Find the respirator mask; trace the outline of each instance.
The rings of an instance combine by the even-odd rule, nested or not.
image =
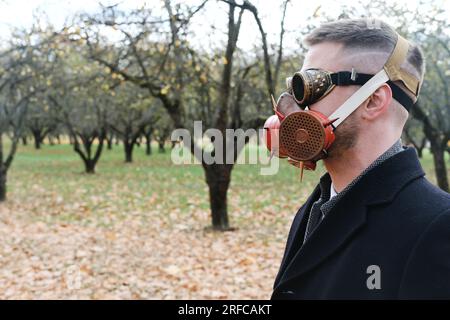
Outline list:
[[[335,129],[382,85],[386,83],[390,86],[394,98],[408,111],[414,103],[413,99],[394,83],[394,81],[401,81],[410,92],[417,98],[419,90],[420,81],[410,74],[399,67],[406,59],[409,46],[407,41],[399,35],[393,51],[382,69],[374,75],[370,74],[358,73],[353,69],[349,71],[331,72],[320,69],[309,69],[295,73],[292,77],[287,79],[287,91],[282,94],[277,101],[272,97],[273,107],[275,114],[268,118],[264,125],[264,133],[266,145],[273,157],[286,158],[291,164],[300,168],[302,177],[303,169],[314,170],[318,160],[326,158],[330,147],[335,139]],[[307,107],[327,96],[336,86],[346,86],[349,85],[360,85],[361,87],[332,114],[328,117],[317,111],[311,110]]]

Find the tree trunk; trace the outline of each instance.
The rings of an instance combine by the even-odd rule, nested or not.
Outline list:
[[[426,114],[420,107],[419,103],[415,103],[411,111],[414,117],[419,120],[424,124],[424,128],[423,126],[425,136],[430,143],[432,153],[434,162],[436,178],[438,186],[444,191],[449,192],[449,184],[447,174],[445,159],[445,151],[448,141],[448,137],[444,135],[438,130],[433,127],[430,120]]]
[[[6,169],[5,168],[4,169],[2,164],[0,164],[0,202],[2,202],[6,200],[6,189],[7,173]]]
[[[420,145],[419,145],[417,149],[418,153],[418,157],[421,158],[423,157],[423,151],[425,147],[427,140],[425,136],[422,140]]]
[[[418,156],[421,160],[423,156],[423,148],[419,148],[421,149],[416,149],[416,150],[418,154]]]
[[[27,137],[22,137],[22,143],[25,147],[26,146],[28,141],[27,142]]]
[[[95,174],[95,168],[96,164],[95,161],[91,160],[86,160],[84,161],[85,167],[85,173],[90,174]]]
[[[439,141],[433,142],[435,141],[430,141],[431,145],[431,151],[433,155],[434,164],[437,183],[440,188],[445,191],[449,193],[449,184],[447,176],[447,172],[445,160],[445,148]]]
[[[35,128],[31,130],[34,139],[34,143],[35,149],[41,149],[41,145],[44,144],[44,140],[47,135],[47,133],[43,131],[45,130]],[[51,142],[50,138],[49,136],[49,141]]]
[[[127,141],[123,141],[125,154],[125,162],[128,163],[132,163],[133,161],[133,150],[134,144]]]
[[[40,133],[38,132],[33,132],[34,139],[34,143],[35,149],[41,149],[42,138]]]
[[[99,142],[94,155],[92,155],[92,151],[93,139],[90,139],[85,136],[82,137],[82,144],[85,151],[80,148],[80,144],[76,136],[73,137],[74,147],[74,151],[80,156],[83,161],[85,168],[85,173],[90,174],[94,174],[96,165],[100,158],[103,149],[104,143],[105,138],[103,133],[97,138]]]
[[[151,136],[149,135],[147,136],[146,134],[146,155],[148,155],[148,156],[152,154],[151,143]]]
[[[107,143],[107,150],[112,150],[113,143],[113,139],[114,137],[112,133],[106,135],[105,139]]]
[[[151,146],[152,138],[153,129],[151,128],[150,128],[146,130],[143,130],[143,135],[145,139],[146,153],[147,156],[149,156],[152,154],[152,150]]]
[[[207,184],[209,188],[210,204],[212,219],[212,226],[214,230],[224,231],[231,230],[229,224],[227,208],[227,193],[231,179],[231,165],[220,165],[214,164],[204,166]]]
[[[165,142],[164,140],[160,140],[159,142],[158,140],[159,149],[159,153],[165,153]]]

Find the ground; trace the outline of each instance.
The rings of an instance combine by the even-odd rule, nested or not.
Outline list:
[[[122,147],[116,145],[112,151],[105,150],[95,175],[82,174],[82,163],[69,145],[45,146],[40,150],[35,150],[30,146],[21,146],[8,178],[8,201],[0,205],[0,299],[269,299],[272,285],[281,260],[287,235],[293,216],[307,196],[323,170],[321,165],[316,173],[306,172],[304,182],[300,183],[298,170],[284,163],[276,176],[259,175],[260,165],[238,165],[233,172],[229,196],[229,213],[231,225],[238,230],[224,233],[211,231],[207,189],[202,168],[198,165],[173,165],[170,160],[170,150],[165,154],[155,153],[149,157],[139,147],[135,153],[135,163],[124,164]],[[427,152],[423,164],[430,178],[434,182],[431,157]]]

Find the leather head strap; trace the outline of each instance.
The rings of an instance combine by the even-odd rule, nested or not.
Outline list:
[[[384,69],[388,75],[391,81],[396,81],[398,80],[402,82],[410,92],[411,92],[417,97],[419,92],[420,82],[418,79],[406,71],[401,69],[401,65],[406,59],[408,51],[409,45],[408,41],[398,34],[397,33],[398,38],[395,46],[393,51],[384,66]]]

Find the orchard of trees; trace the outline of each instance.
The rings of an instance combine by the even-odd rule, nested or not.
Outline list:
[[[270,95],[281,92],[285,77],[300,68],[304,51],[300,39],[318,24],[333,18],[324,15],[310,17],[302,30],[287,30],[285,19],[291,7],[289,0],[279,2],[281,21],[266,21],[261,17],[257,6],[250,1],[226,0],[211,0],[179,2],[164,0],[159,11],[146,6],[133,10],[122,10],[119,5],[100,7],[98,13],[78,14],[61,29],[38,20],[30,29],[14,30],[8,42],[0,48],[0,201],[5,201],[7,194],[7,177],[20,143],[33,143],[36,149],[42,148],[43,143],[57,143],[65,139],[69,141],[88,174],[93,174],[104,152],[120,140],[124,154],[124,163],[133,162],[133,152],[137,146],[145,147],[147,155],[151,156],[150,142],[157,141],[160,152],[164,152],[173,128],[184,128],[192,132],[194,120],[202,120],[204,127],[217,129],[224,133],[226,129],[260,128],[271,111]],[[362,13],[348,7],[338,18],[372,16],[381,10],[385,15],[398,18],[398,30],[409,39],[422,45],[427,61],[427,72],[420,99],[413,111],[404,133],[404,141],[415,146],[421,156],[423,148],[429,148],[433,156],[438,186],[449,192],[448,167],[445,157],[450,151],[450,27],[440,8],[431,7],[428,12],[405,12],[403,8],[376,0]],[[227,195],[232,175],[233,164],[209,164],[201,160],[209,190],[212,225],[216,230],[229,230]],[[227,24],[196,34],[192,24],[212,6],[219,6]],[[250,20],[258,35],[251,53],[238,48],[240,36],[247,31],[243,29],[243,19]],[[212,155],[216,150],[202,149],[196,141],[191,141],[191,153]],[[296,50],[285,50],[286,35],[295,37],[298,45]],[[241,150],[230,150],[225,140],[223,153],[232,152],[236,159]],[[216,44],[207,45],[207,36],[223,39]],[[269,37],[275,24],[279,33],[275,36]],[[198,39],[203,39],[202,46],[198,46]]]

